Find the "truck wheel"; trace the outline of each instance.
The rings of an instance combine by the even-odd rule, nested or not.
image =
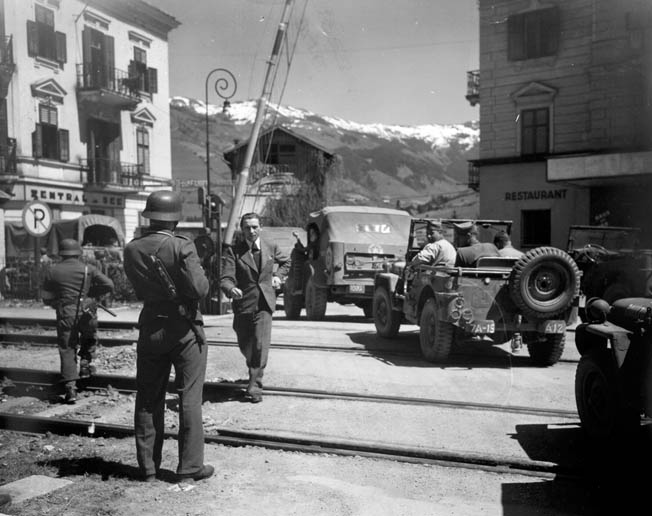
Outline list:
[[[305,303],[306,315],[308,319],[314,321],[323,319],[325,315],[327,303],[327,291],[325,288],[316,286],[314,280],[311,276],[308,280],[306,287]]]
[[[420,319],[420,331],[419,335],[421,351],[424,358],[430,362],[437,362],[446,361],[450,354],[453,341],[455,326],[447,322],[437,320],[436,306],[435,299],[429,298],[423,309]]]
[[[402,317],[400,312],[392,310],[392,302],[388,290],[384,287],[379,287],[374,291],[373,304],[373,318],[377,333],[380,337],[390,338],[395,337],[398,333],[400,326]]]
[[[539,334],[525,334],[526,343],[531,360],[535,365],[544,367],[553,365],[559,361],[564,350],[565,342],[565,334],[553,334],[549,335]]]
[[[559,249],[551,247],[540,247],[527,252],[514,266],[510,275],[509,284],[509,291],[514,302],[521,311],[527,316],[540,319],[553,317],[564,312],[569,308],[579,293],[579,283],[580,273],[575,261],[566,253]]]
[[[284,286],[284,293],[283,297],[284,309],[287,319],[292,320],[296,320],[300,318],[301,311],[303,307],[303,296],[300,294],[294,294],[295,289],[293,277],[289,277]]]
[[[614,363],[609,351],[601,348],[592,350],[582,356],[578,364],[575,379],[575,397],[582,428],[594,442],[606,442],[613,438],[618,437],[633,421],[633,417],[627,417],[626,411],[620,400],[618,380]]]

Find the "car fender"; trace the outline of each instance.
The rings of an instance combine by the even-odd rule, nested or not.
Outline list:
[[[381,287],[385,287],[390,294],[395,291],[399,276],[393,273],[380,273],[375,276],[374,281],[374,289]]]

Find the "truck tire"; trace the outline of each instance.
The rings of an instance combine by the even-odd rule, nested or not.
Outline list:
[[[575,382],[575,397],[582,428],[592,441],[598,443],[606,443],[635,429],[637,420],[636,415],[627,410],[622,402],[615,364],[609,350],[603,348],[593,349],[581,357],[576,371]]]
[[[580,273],[575,261],[566,253],[559,249],[551,247],[540,247],[527,252],[514,266],[510,275],[509,284],[510,295],[517,306],[527,317],[545,319],[561,314],[571,307],[572,303],[579,293],[579,283]]]
[[[305,302],[306,315],[309,320],[316,321],[323,320],[326,311],[327,301],[327,289],[316,285],[312,276],[307,281],[306,287]]]
[[[553,365],[559,361],[563,353],[565,345],[565,334],[553,334],[547,335],[534,333],[524,335],[530,357],[533,363],[538,366],[545,367]]]
[[[386,287],[379,287],[374,290],[373,305],[373,318],[377,333],[380,337],[390,338],[394,337],[398,334],[401,322],[402,316],[400,312],[392,310],[392,304],[389,292]]]
[[[373,310],[373,301],[365,301],[359,306],[362,308],[364,315],[365,318],[372,318],[374,313]]]
[[[294,277],[290,276],[286,281],[284,288],[283,300],[284,306],[284,311],[288,320],[295,320],[299,319],[303,306],[303,295],[295,293]]]
[[[425,304],[422,311],[419,323],[420,329],[419,336],[421,351],[424,358],[430,362],[443,362],[447,360],[450,354],[452,346],[454,340],[455,326],[447,322],[437,320],[436,302],[434,298],[429,298]]]

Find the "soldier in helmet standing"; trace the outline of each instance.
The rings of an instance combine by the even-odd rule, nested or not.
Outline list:
[[[137,349],[137,391],[134,421],[135,425],[137,458],[144,481],[153,481],[159,475],[164,437],[164,415],[166,391],[171,367],[175,368],[175,381],[179,397],[179,424],[177,476],[181,479],[199,480],[210,477],[215,470],[212,466],[204,464],[204,442],[202,412],[202,396],[207,360],[207,347],[204,342],[203,321],[198,308],[199,301],[209,292],[209,284],[192,241],[173,232],[181,216],[181,199],[175,191],[157,191],[149,194],[143,216],[151,221],[144,235],[131,241],[124,250],[124,262],[125,272],[143,306],[139,319],[139,337]]]
[[[46,271],[42,284],[42,296],[44,303],[56,309],[57,323],[57,339],[59,350],[62,380],[65,384],[65,402],[76,403],[76,379],[90,377],[94,369],[91,363],[96,351],[98,322],[97,315],[97,304],[100,297],[113,292],[114,286],[111,280],[92,265],[83,263],[79,258],[82,254],[81,246],[75,239],[63,239],[60,243],[59,255],[63,258],[61,262],[51,267]],[[77,372],[77,356],[78,352],[80,357],[79,376]]]

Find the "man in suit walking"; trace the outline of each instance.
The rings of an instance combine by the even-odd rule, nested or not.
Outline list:
[[[272,316],[276,303],[275,289],[281,286],[281,278],[286,275],[290,265],[289,258],[278,246],[275,242],[267,242],[261,239],[261,230],[260,217],[255,213],[248,213],[242,216],[240,223],[243,238],[237,239],[233,246],[227,248],[224,254],[220,287],[227,297],[231,298],[234,315],[233,327],[237,334],[239,349],[246,359],[249,375],[246,397],[253,403],[262,402],[262,379],[267,362],[271,336]],[[278,264],[278,269],[274,272],[274,264]]]

